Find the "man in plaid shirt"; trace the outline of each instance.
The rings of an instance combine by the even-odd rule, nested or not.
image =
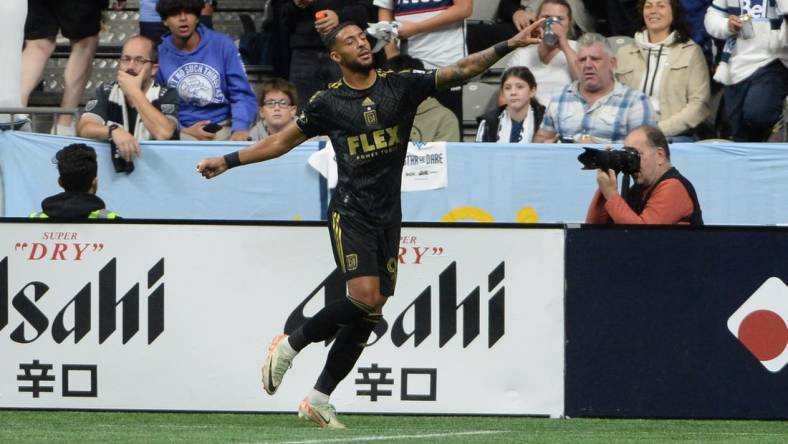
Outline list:
[[[656,114],[651,106],[647,96],[616,81],[614,77],[616,62],[612,49],[605,37],[595,33],[586,33],[578,40],[577,59],[581,72],[581,78],[565,87],[560,94],[553,97],[548,106],[541,127],[534,137],[534,143],[551,143],[559,141],[571,143],[621,143],[633,129],[643,126],[656,126]]]

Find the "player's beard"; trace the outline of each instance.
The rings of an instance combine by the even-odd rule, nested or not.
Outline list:
[[[345,63],[345,67],[349,70],[356,73],[365,74],[372,70],[374,67],[374,60],[372,60],[366,64],[357,60],[353,60],[347,61],[346,59]]]

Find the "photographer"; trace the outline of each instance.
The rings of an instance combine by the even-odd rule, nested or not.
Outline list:
[[[597,169],[597,181],[599,188],[592,201],[587,214],[586,223],[597,224],[613,223],[618,224],[680,224],[703,225],[700,206],[693,185],[671,165],[669,147],[664,135],[657,127],[643,126],[632,131],[623,142],[627,149],[635,149],[640,156],[639,169],[633,175],[636,184],[629,189],[626,200],[618,193],[617,172],[611,169],[605,170]]]

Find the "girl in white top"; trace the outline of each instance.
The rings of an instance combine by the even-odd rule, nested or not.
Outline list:
[[[533,73],[539,86],[537,97],[542,104],[547,105],[553,95],[560,93],[564,86],[579,78],[579,69],[576,64],[576,41],[568,39],[574,26],[571,9],[566,0],[543,0],[537,12],[539,18],[553,17],[554,22],[552,26],[552,30],[558,38],[558,43],[554,46],[549,46],[544,38],[541,43],[516,50],[509,60],[507,67],[520,66],[528,66]]]

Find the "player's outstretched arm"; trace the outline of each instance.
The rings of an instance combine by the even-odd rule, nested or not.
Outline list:
[[[539,43],[541,38],[542,25],[545,19],[541,18],[528,26],[511,38],[494,46],[470,55],[449,66],[441,68],[436,73],[437,88],[444,89],[459,85],[484,72],[497,61],[510,52],[517,48]]]
[[[280,132],[262,139],[254,144],[235,152],[222,156],[206,158],[199,162],[197,166],[197,171],[206,178],[210,179],[233,167],[253,163],[264,161],[278,157],[288,152],[308,139],[294,122],[291,122]]]

